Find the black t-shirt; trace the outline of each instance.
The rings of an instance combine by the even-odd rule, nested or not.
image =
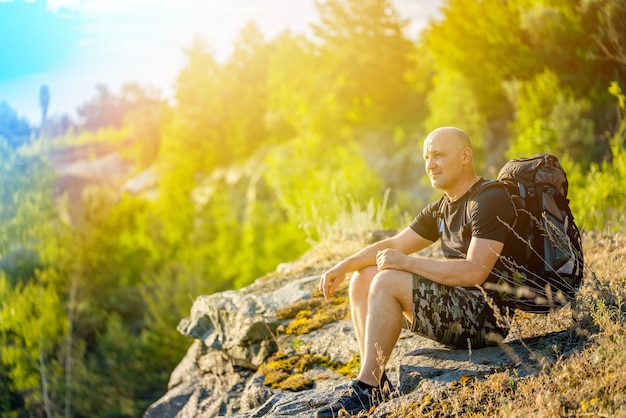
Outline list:
[[[509,231],[515,220],[515,209],[510,197],[504,187],[484,185],[482,179],[457,201],[452,202],[445,196],[427,206],[415,217],[410,226],[416,233],[429,240],[434,242],[441,238],[441,247],[445,258],[466,258],[471,238],[473,237],[493,240],[505,243]],[[497,272],[504,268],[499,259],[487,280],[493,282],[497,281]],[[500,258],[511,256],[506,245]]]

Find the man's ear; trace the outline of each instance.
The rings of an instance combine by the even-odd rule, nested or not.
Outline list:
[[[462,162],[465,164],[471,163],[472,159],[473,152],[471,148],[467,147],[465,147],[462,151]]]

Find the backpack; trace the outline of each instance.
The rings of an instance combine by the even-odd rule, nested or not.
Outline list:
[[[517,212],[517,218],[506,240],[507,252],[513,252],[514,259],[501,258],[507,271],[502,272],[498,284],[486,283],[484,288],[498,291],[505,302],[527,312],[544,313],[550,312],[569,303],[574,304],[577,291],[582,281],[584,264],[581,234],[574,221],[567,196],[568,186],[567,176],[556,156],[545,154],[536,154],[529,158],[517,158],[506,163],[499,172],[497,180],[490,183],[503,184],[511,197]]]

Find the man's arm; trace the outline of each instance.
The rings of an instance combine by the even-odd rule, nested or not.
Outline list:
[[[377,259],[378,270],[393,269],[411,272],[430,280],[448,286],[460,286],[469,287],[483,284],[493,268],[504,246],[503,242],[473,237],[470,242],[466,259],[436,259],[420,257],[409,257],[392,249],[387,249],[380,252]]]
[[[424,238],[408,227],[392,237],[378,242],[377,242],[366,247],[349,257],[343,260],[323,274],[319,283],[319,289],[324,295],[327,298],[333,295],[336,289],[345,279],[347,273],[360,270],[368,266],[373,266],[377,264],[377,256],[381,251],[388,250],[393,250],[405,256],[425,248],[433,243],[433,242]]]

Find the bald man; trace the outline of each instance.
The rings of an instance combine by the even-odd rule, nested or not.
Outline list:
[[[339,400],[318,410],[316,417],[337,417],[340,413],[354,415],[369,410],[388,398],[392,388],[383,369],[405,324],[411,331],[450,346],[460,348],[478,348],[495,344],[493,335],[505,336],[509,331],[496,322],[496,314],[488,303],[479,287],[487,281],[497,282],[499,271],[505,270],[499,256],[509,256],[504,250],[508,227],[514,223],[515,211],[511,200],[503,187],[482,187],[484,180],[475,174],[470,137],[459,128],[443,127],[433,131],[424,139],[423,154],[426,170],[433,188],[443,191],[442,197],[424,208],[406,228],[394,236],[371,245],[340,262],[322,275],[318,287],[327,299],[331,297],[348,273],[352,272],[349,288],[352,319],[359,348],[361,367],[358,377]],[[412,254],[429,246],[440,239],[445,259],[417,257]],[[512,315],[512,309],[508,309],[495,292],[488,292],[488,297],[494,301],[501,315]]]

